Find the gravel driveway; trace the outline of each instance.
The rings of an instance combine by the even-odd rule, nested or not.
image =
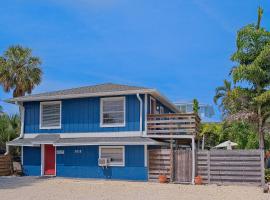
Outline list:
[[[65,200],[74,200],[72,199],[85,200],[147,200],[171,199],[184,200],[258,200],[270,200],[270,194],[262,194],[262,188],[250,186],[219,186],[213,185],[201,186],[170,184],[163,184],[143,182],[108,181],[100,180],[78,179],[50,178],[22,177],[0,177],[0,200],[13,200],[17,199],[22,200],[50,200],[54,199]]]

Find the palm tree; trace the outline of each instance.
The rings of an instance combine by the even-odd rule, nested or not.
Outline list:
[[[39,57],[32,56],[32,50],[28,48],[25,48],[19,45],[9,47],[5,52],[3,56],[0,56],[0,84],[2,85],[5,92],[10,92],[8,91],[13,90],[13,97],[23,96],[27,93],[30,94],[36,85],[40,84],[41,80],[42,72],[41,67],[40,69],[41,61]]]
[[[259,6],[257,13],[258,11],[258,15],[256,28],[257,30],[260,29],[260,26],[263,13],[263,9],[260,7]]]
[[[20,119],[18,115],[9,115],[5,114],[1,116],[0,117],[0,150],[5,148],[5,143],[19,136],[20,132]]]
[[[214,97],[214,102],[217,106],[219,99],[220,101],[219,107],[220,105],[220,107],[224,107],[225,103],[226,104],[228,97],[229,97],[232,90],[232,86],[231,82],[225,79],[224,81],[224,85],[216,88],[216,93]]]

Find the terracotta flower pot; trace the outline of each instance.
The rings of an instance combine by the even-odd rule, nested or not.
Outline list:
[[[166,175],[159,175],[158,179],[159,177],[159,182],[162,183],[166,183],[167,182],[167,178]]]
[[[194,179],[195,184],[197,185],[201,185],[202,183],[202,177],[200,176],[196,176]]]
[[[265,157],[266,159],[270,157],[270,151],[268,151],[265,153]]]

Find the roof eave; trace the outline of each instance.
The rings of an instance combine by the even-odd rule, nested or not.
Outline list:
[[[150,93],[154,91],[153,89],[142,89],[138,90],[130,90],[120,91],[104,92],[92,93],[78,94],[60,95],[45,96],[35,97],[28,96],[13,98],[5,100],[5,102],[10,103],[22,102],[39,101],[44,101],[55,100],[64,99],[81,98],[90,97],[107,96],[124,95],[135,94],[139,94]]]

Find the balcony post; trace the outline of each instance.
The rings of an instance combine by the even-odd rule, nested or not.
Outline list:
[[[196,147],[195,142],[195,138],[193,135],[192,140],[192,184],[194,184],[195,174],[195,163],[196,165],[195,160],[195,149]]]

